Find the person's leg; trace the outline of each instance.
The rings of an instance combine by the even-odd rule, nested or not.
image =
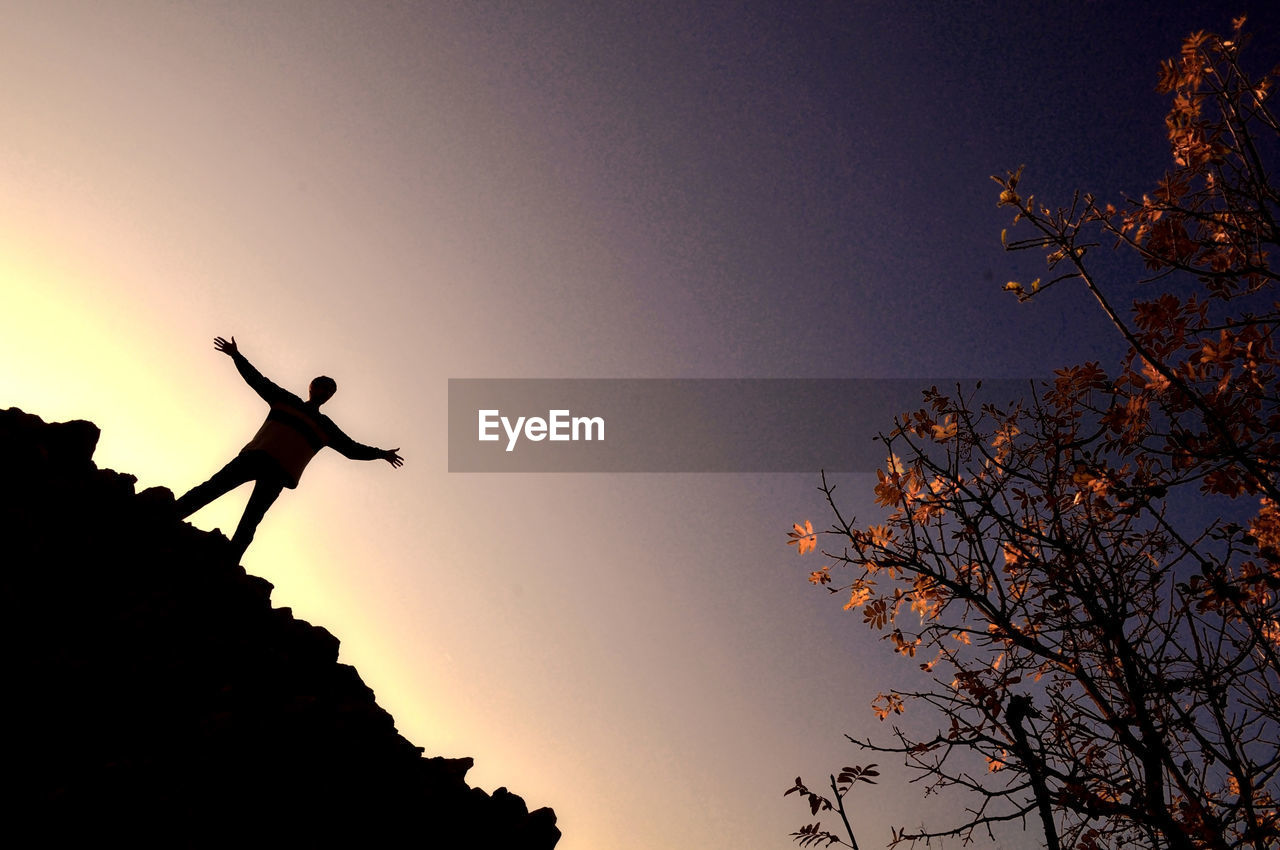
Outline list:
[[[207,481],[193,488],[175,501],[175,511],[177,518],[183,519],[238,486],[255,477],[256,470],[252,464],[248,462],[244,455],[238,455]]]
[[[257,527],[270,507],[281,493],[285,483],[277,473],[265,472],[257,480],[231,542],[238,558],[243,554],[254,538]]]

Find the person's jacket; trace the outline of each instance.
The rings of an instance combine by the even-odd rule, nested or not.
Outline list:
[[[232,357],[241,376],[270,406],[270,412],[259,430],[241,452],[262,451],[275,460],[285,475],[287,488],[296,487],[307,464],[324,446],[330,446],[348,458],[359,460],[375,460],[382,456],[379,449],[356,442],[343,432],[314,405],[283,389],[267,379],[238,351]]]

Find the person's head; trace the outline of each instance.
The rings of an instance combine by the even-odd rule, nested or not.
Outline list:
[[[326,402],[336,393],[337,385],[335,380],[327,376],[319,376],[310,383],[309,392],[310,397],[309,400],[318,406]]]

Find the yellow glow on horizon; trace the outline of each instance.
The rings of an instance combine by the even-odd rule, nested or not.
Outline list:
[[[146,346],[154,344],[152,338],[138,338],[138,327],[147,317],[122,315],[123,307],[110,300],[111,281],[89,281],[76,270],[16,255],[0,242],[0,289],[3,293],[0,326],[0,378],[4,406],[15,406],[49,421],[89,418],[103,429],[98,465],[118,466],[154,483],[162,483],[164,457],[178,445],[189,447],[192,435],[183,400],[173,398],[175,388],[165,364],[157,362]]]
[[[102,428],[95,463],[138,476],[138,489],[166,485],[178,495],[216,472],[250,435],[202,419],[211,409],[253,407],[259,403],[250,391],[222,405],[211,403],[200,381],[183,374],[184,365],[208,353],[205,339],[165,360],[155,354],[164,348],[163,332],[145,332],[151,322],[163,330],[174,317],[144,317],[110,298],[118,283],[46,256],[22,255],[13,248],[22,239],[0,236],[0,407],[17,407],[50,422],[86,418]],[[249,572],[273,582],[272,605],[291,608],[295,616],[327,629],[342,642],[341,662],[355,665],[382,705],[396,717],[399,730],[421,747],[451,737],[432,714],[431,707],[406,679],[406,659],[390,647],[361,646],[356,636],[375,633],[369,622],[382,614],[352,607],[346,585],[356,577],[332,578],[334,571],[351,570],[356,546],[328,549],[314,531],[323,489],[317,485],[303,493],[286,490],[265,520],[243,562]],[[252,485],[243,485],[189,518],[197,528],[233,533]]]

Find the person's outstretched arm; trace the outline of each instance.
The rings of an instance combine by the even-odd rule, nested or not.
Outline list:
[[[233,336],[229,341],[221,337],[216,337],[214,341],[215,349],[231,357],[241,375],[249,386],[255,390],[267,403],[274,403],[285,391],[262,375],[240,352]]]
[[[381,449],[359,443],[350,438],[330,421],[330,445],[337,451],[350,459],[359,460],[384,460],[397,468],[403,464],[403,459],[398,453],[398,449]]]

